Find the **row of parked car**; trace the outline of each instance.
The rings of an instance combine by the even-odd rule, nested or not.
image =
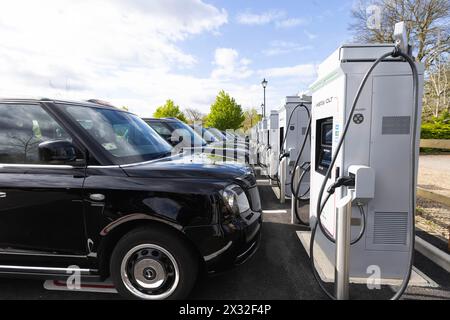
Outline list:
[[[152,299],[179,299],[187,297],[200,274],[219,272],[244,262],[253,255],[258,246],[262,221],[260,199],[253,170],[249,165],[232,162],[218,162],[203,152],[174,152],[174,140],[169,144],[166,136],[174,127],[183,127],[201,142],[201,150],[219,148],[222,142],[213,129],[208,136],[176,120],[147,120],[148,124],[136,115],[104,104],[50,100],[2,99],[0,103],[0,275],[61,279],[78,272],[87,279],[102,280],[111,278],[120,294],[127,298]],[[238,147],[236,137],[225,137],[233,139],[235,154],[245,143]]]
[[[156,119],[144,118],[143,120],[165,140],[174,147],[173,152],[183,152],[200,153],[220,156],[223,161],[240,161],[245,163],[249,163],[250,149],[248,139],[231,132],[221,131],[215,128],[205,128],[201,125],[196,124],[190,126],[183,122],[174,118]]]
[[[224,143],[229,145],[237,143],[239,147],[245,148],[248,144],[248,140],[240,135],[239,134],[220,130],[216,128],[206,128],[199,124],[192,125],[190,126],[183,122],[175,118],[143,118],[143,120],[163,138],[175,147],[183,139],[178,139],[177,132],[184,132],[185,134],[182,138],[187,137],[191,146],[204,146],[208,145],[215,146],[222,146]]]

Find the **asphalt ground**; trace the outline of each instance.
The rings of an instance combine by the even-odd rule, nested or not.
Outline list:
[[[288,214],[270,213],[265,215],[260,248],[252,258],[245,264],[225,273],[200,278],[190,297],[194,300],[288,300],[310,300],[327,299],[313,278],[308,257],[297,236],[295,231],[308,230],[304,227],[290,224],[290,218]],[[70,299],[119,299],[119,295],[78,292],[47,291],[43,287],[43,281],[31,280],[0,279],[0,299]],[[410,287],[402,299],[450,299],[450,274],[445,271],[417,252],[415,263],[416,267],[439,285],[439,288],[428,288]],[[352,285],[350,289],[352,299],[388,299],[395,292],[389,287],[384,287],[380,290],[369,291],[365,286],[357,285]],[[285,205],[279,205],[270,187],[260,187],[262,203],[265,210],[287,209],[289,202]]]

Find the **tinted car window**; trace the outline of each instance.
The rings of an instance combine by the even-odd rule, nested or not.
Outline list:
[[[150,121],[148,122],[147,122],[157,133],[165,139],[167,140],[171,138],[172,134],[172,131],[164,124],[160,122]]]
[[[0,104],[0,163],[7,164],[48,164],[39,159],[39,144],[46,141],[57,140],[66,140],[72,142],[71,138],[66,132],[40,105],[22,105]]]
[[[178,121],[173,121],[167,123],[174,131],[177,130],[185,130],[188,136],[192,137],[191,138],[192,145],[200,146],[204,146],[207,144],[205,140],[196,132],[189,126],[186,124],[182,122]]]
[[[171,138],[172,136],[172,130],[163,123],[159,122],[150,121],[146,122],[148,121],[145,122],[154,130],[165,140],[170,143],[171,143],[170,137]]]
[[[68,116],[77,122],[83,130],[85,130],[93,140],[97,142],[103,149],[119,163],[121,164],[152,160],[164,156],[170,155],[172,147],[166,142],[151,128],[142,120],[138,117],[130,113],[118,110],[103,108],[68,105],[62,105],[63,109],[67,112]]]
[[[205,141],[210,142],[210,143],[219,141],[215,136],[206,129],[200,126],[195,126],[192,128],[196,131],[195,132],[202,136]]]
[[[216,138],[223,141],[223,140],[227,140],[226,136],[220,131],[218,129],[214,128],[208,128],[207,130],[213,134]]]

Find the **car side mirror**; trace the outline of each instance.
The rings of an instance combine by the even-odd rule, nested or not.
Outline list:
[[[71,142],[64,140],[49,140],[51,141],[46,141],[39,144],[38,148],[39,152],[39,158],[41,162],[48,163],[52,163],[57,162],[61,163],[74,162],[77,158],[75,146]]]

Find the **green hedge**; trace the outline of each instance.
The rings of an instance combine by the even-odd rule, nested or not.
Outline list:
[[[450,123],[446,124],[438,123],[426,123],[422,125],[422,131],[421,138],[424,139],[450,139]]]
[[[445,113],[437,118],[433,118],[431,122],[423,123],[422,127],[421,139],[450,139],[450,118],[449,113]]]

